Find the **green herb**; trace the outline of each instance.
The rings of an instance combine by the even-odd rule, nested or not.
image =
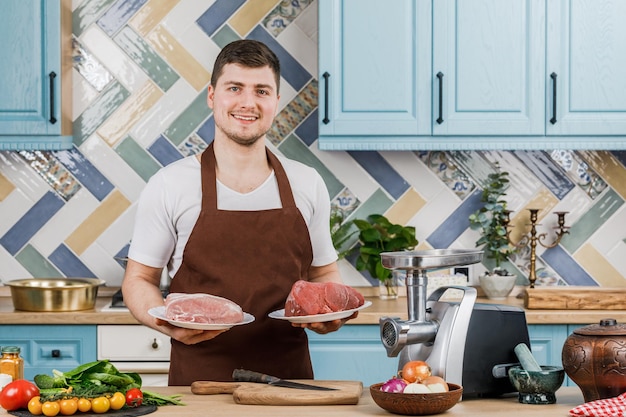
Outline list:
[[[149,391],[142,390],[143,396],[143,404],[160,406],[167,405],[186,405],[179,400],[183,397],[181,395],[177,395],[167,396],[159,394]]]

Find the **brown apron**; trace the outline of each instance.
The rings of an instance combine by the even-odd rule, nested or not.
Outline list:
[[[242,368],[290,379],[313,378],[313,373],[309,354],[307,337],[303,329],[293,327],[288,322],[269,318],[267,313],[284,308],[285,301],[294,282],[300,279],[308,279],[308,271],[312,261],[312,250],[307,226],[295,202],[287,176],[276,156],[266,149],[268,160],[275,173],[283,208],[257,211],[226,211],[217,209],[216,163],[212,143],[201,156],[202,200],[201,211],[184,250],[182,264],[172,280],[170,292],[207,293],[227,298],[239,304],[245,312],[252,314],[256,320],[250,324],[237,326],[211,340],[189,346],[173,339],[168,385],[188,385],[197,380],[231,381],[233,369]]]

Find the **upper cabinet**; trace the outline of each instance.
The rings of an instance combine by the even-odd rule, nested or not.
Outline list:
[[[434,112],[433,135],[543,135],[545,130],[544,70],[545,66],[545,0],[520,0],[510,1],[492,0],[450,1],[435,1],[434,12],[433,61],[434,83],[433,106]]]
[[[548,84],[546,100],[548,104],[547,115],[548,121],[546,132],[550,135],[621,135],[620,141],[626,141],[626,48],[626,1],[592,0],[560,0],[546,2],[549,19],[547,26],[548,35],[546,76]]]
[[[397,0],[392,7],[375,0],[319,0],[319,145],[321,149],[372,150],[497,149],[626,149],[626,80],[620,75],[626,73],[626,26],[620,24],[626,17],[626,3],[606,0],[513,0],[505,2],[498,0]]]
[[[72,137],[62,136],[61,115],[61,0],[3,0],[0,4],[0,38],[2,42],[0,49],[0,92],[0,150],[31,149],[60,149],[70,147]]]
[[[431,77],[431,32],[430,3],[422,1],[394,1],[393,5],[378,0],[319,1],[320,20],[319,43],[320,135],[411,135],[430,134],[431,129],[424,121],[430,119],[430,90],[429,85]]]

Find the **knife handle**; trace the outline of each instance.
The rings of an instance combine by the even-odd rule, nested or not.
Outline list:
[[[238,388],[241,384],[230,382],[201,381],[196,381],[191,384],[191,392],[194,394],[201,395],[224,394],[233,394],[236,388]]]
[[[232,376],[234,381],[252,382],[259,383],[268,383],[278,382],[279,378],[265,374],[257,372],[240,369],[234,369]]]

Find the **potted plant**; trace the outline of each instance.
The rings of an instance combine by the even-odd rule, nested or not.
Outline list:
[[[476,242],[476,247],[482,247],[487,259],[492,259],[496,267],[479,277],[481,286],[489,298],[498,299],[506,298],[514,286],[517,276],[502,268],[502,263],[508,260],[518,249],[509,243],[507,227],[510,212],[507,208],[507,203],[504,197],[509,185],[508,172],[500,170],[496,164],[496,171],[488,175],[486,184],[483,189],[481,197],[482,207],[469,216],[470,229],[480,231],[480,237]]]
[[[380,253],[385,252],[391,252],[407,250],[412,250],[418,243],[415,234],[415,228],[411,226],[405,226],[391,223],[385,216],[377,214],[368,215],[367,220],[357,219],[353,220],[353,224],[359,229],[359,238],[360,246],[358,247],[359,255],[356,259],[356,269],[368,271],[372,277],[380,280],[381,298],[387,299],[398,298],[398,283],[391,270],[382,266]]]

